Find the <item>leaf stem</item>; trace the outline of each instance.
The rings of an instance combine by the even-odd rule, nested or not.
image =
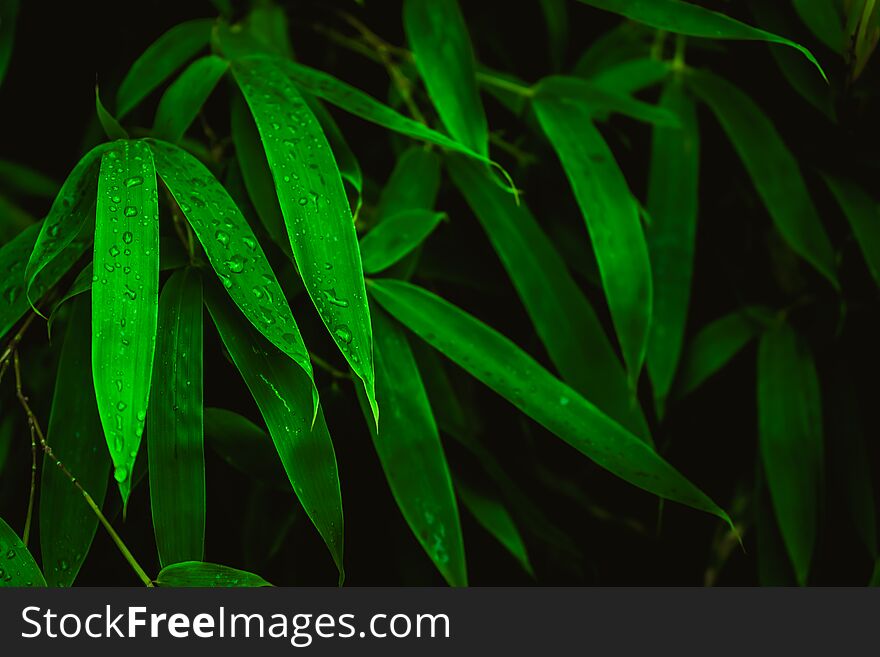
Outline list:
[[[526,98],[532,98],[535,94],[535,88],[527,86],[498,77],[482,71],[477,71],[476,76],[478,81],[491,86],[508,91]]]

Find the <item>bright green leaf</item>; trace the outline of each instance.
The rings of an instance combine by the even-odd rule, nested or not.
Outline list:
[[[213,55],[208,55],[197,60],[188,66],[184,71],[167,89],[160,100],[157,110],[152,133],[158,138],[171,142],[176,142],[180,140],[200,111],[217,84],[229,66],[228,62]]]
[[[3,559],[0,566],[0,588],[7,587],[46,587],[46,582],[42,573],[27,548],[18,536],[1,517],[0,519],[0,554]]]
[[[360,246],[364,272],[370,274],[379,272],[395,264],[422,244],[446,216],[444,213],[433,212],[425,210],[409,210],[388,217],[360,239]]]

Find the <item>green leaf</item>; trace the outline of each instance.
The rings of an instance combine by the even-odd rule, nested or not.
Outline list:
[[[160,100],[157,110],[153,128],[153,135],[170,142],[178,142],[183,136],[198,114],[219,81],[229,66],[228,62],[213,55],[208,55],[197,60],[189,65],[184,71],[167,89]]]
[[[653,58],[645,57],[627,61],[608,68],[599,72],[588,80],[591,84],[611,94],[622,95],[628,95],[636,93],[663,81],[669,74],[670,69],[667,63]]]
[[[343,572],[343,514],[335,452],[321,409],[314,415],[311,392],[312,383],[302,370],[287,359],[280,358],[277,350],[237,313],[215,285],[206,285],[206,299],[208,308],[222,340],[258,406],[291,484],[303,507],[327,545],[342,576]]]
[[[204,408],[204,428],[206,440],[222,459],[245,475],[263,483],[286,491],[290,485],[286,474],[279,460],[277,452],[269,435],[260,427],[241,415],[225,409],[215,408]]]
[[[165,142],[151,141],[150,145],[155,155],[158,172],[179,205],[203,247],[214,270],[227,292],[242,312],[262,334],[291,359],[312,379],[312,370],[306,347],[282,289],[276,278],[262,249],[246,220],[225,189],[199,161],[181,149]],[[318,404],[318,393],[313,383],[313,406],[316,411]]]
[[[354,223],[338,169],[323,132],[295,86],[271,59],[259,56],[236,61],[233,66],[235,77],[250,107],[262,139],[272,173],[294,256],[306,288],[326,327],[355,374],[364,382],[375,420],[378,424],[379,411],[375,401],[371,328],[361,263]]]
[[[59,187],[55,181],[42,173],[23,164],[8,160],[0,159],[0,187],[7,189],[14,195],[23,195],[51,199],[57,195]]]
[[[769,310],[757,306],[739,310],[724,316],[708,324],[692,339],[683,356],[679,375],[675,387],[675,396],[680,398],[692,392],[721,369],[754,338],[760,334],[763,328],[772,316]]]
[[[92,289],[92,366],[98,407],[122,500],[126,504],[131,490],[132,470],[139,448],[147,410],[155,349],[158,300],[159,229],[156,174],[150,149],[144,142],[123,140],[102,156],[97,195],[97,214],[93,261],[96,280]]]
[[[264,587],[272,585],[257,575],[244,571],[222,565],[197,561],[188,561],[163,567],[155,582],[161,587],[169,587],[182,588],[186,587],[205,588],[246,587]]]
[[[198,19],[182,23],[170,29],[146,49],[134,63],[120,85],[117,95],[117,111],[119,118],[124,117],[148,95],[166,80],[187,61],[209,44],[213,21],[209,19]]]
[[[389,217],[411,210],[430,210],[434,208],[440,184],[440,159],[436,153],[421,146],[411,146],[400,156],[388,180],[382,190],[375,210],[376,222],[380,223]]]
[[[17,15],[19,8],[19,0],[0,0],[0,86],[5,77],[11,59],[15,36],[15,30]]]
[[[509,512],[502,501],[484,492],[472,488],[459,479],[455,479],[455,489],[461,502],[481,526],[495,538],[519,563],[526,572],[533,577],[535,576],[526,546]]]
[[[102,429],[95,396],[91,365],[91,321],[89,299],[81,298],[72,304],[59,362],[47,433],[47,440],[56,456],[90,494],[99,508],[104,504],[111,464],[102,437]],[[88,553],[97,528],[98,519],[68,478],[47,456],[44,460],[40,489],[39,515],[41,553],[49,585],[65,587],[72,585]]]
[[[863,188],[854,182],[838,176],[823,174],[825,181],[831,190],[848,221],[858,243],[870,272],[875,282],[880,286],[880,204]]]
[[[823,471],[822,401],[819,381],[809,349],[788,325],[781,324],[764,332],[759,346],[757,383],[760,451],[775,514],[799,584],[805,585],[808,578],[817,535]]]
[[[657,29],[689,36],[716,39],[748,40],[763,41],[784,45],[798,50],[825,76],[824,71],[810,51],[798,44],[785,38],[748,25],[725,15],[699,6],[678,0],[579,0],[586,4],[621,15],[629,19]]]
[[[772,122],[748,96],[731,83],[709,72],[701,71],[690,74],[687,79],[690,87],[698,97],[710,107],[739,155],[778,230],[792,248],[818,270],[834,287],[839,289],[833,249],[813,203],[796,159],[783,142]]]
[[[558,253],[525,204],[517,204],[511,196],[492,184],[484,167],[462,158],[448,157],[447,167],[453,182],[462,193],[486,232],[552,361],[566,382],[603,411],[634,433],[650,441],[647,424],[628,388],[626,374],[591,305],[569,273]]]
[[[539,0],[547,29],[550,55],[551,66],[555,70],[562,68],[568,43],[569,31],[569,19],[566,0]]]
[[[101,126],[108,139],[113,140],[128,139],[129,135],[116,118],[106,109],[101,100],[98,86],[96,83],[95,88],[95,98],[96,112]]]
[[[403,21],[406,35],[413,52],[416,66],[442,122],[453,137],[484,157],[488,156],[488,126],[476,82],[475,59],[466,24],[460,10],[457,0],[403,0]]]
[[[689,305],[693,268],[699,189],[700,138],[695,105],[678,80],[673,80],[665,86],[660,105],[679,116],[682,128],[674,129],[656,126],[653,136],[647,209],[652,221],[646,230],[653,276],[654,298],[652,325],[649,337],[646,362],[651,377],[658,414],[662,417],[666,399],[674,379],[682,349]]]
[[[423,242],[446,217],[445,213],[433,212],[425,210],[408,210],[388,217],[361,238],[360,244],[364,273],[371,274],[379,272],[393,265],[420,246]]]
[[[203,311],[201,279],[196,271],[190,268],[176,271],[166,283],[159,298],[158,331],[154,375],[147,421],[151,511],[160,564],[165,565],[186,561],[198,561],[204,558],[206,504],[203,418],[202,315]]]
[[[661,457],[648,444],[616,423],[573,390],[553,376],[512,342],[475,318],[431,293],[405,282],[384,279],[370,281],[370,291],[379,303],[412,331],[560,438],[607,470],[638,487],[661,496],[713,514],[729,523],[726,513]]]
[[[90,230],[94,220],[97,173],[101,156],[111,148],[108,144],[103,144],[93,149],[80,160],[69,175],[55,199],[48,214],[42,224],[39,235],[25,269],[26,288],[29,301],[33,301],[31,289],[38,274],[73,242],[82,231]]]
[[[334,118],[318,99],[308,94],[301,95],[318,121],[328,141],[338,166],[341,177],[355,190],[358,196],[357,206],[358,210],[362,201],[363,183],[363,175],[358,161],[346,140]]]
[[[845,48],[845,42],[844,29],[842,17],[837,8],[835,0],[791,0],[798,15],[807,27],[827,46],[836,53],[841,53]]]
[[[7,587],[46,587],[46,582],[33,557],[17,535],[1,517],[0,519],[0,555],[3,555],[3,559],[0,563],[0,588]]]
[[[572,75],[585,78],[594,78],[603,72],[625,63],[629,60],[649,57],[651,53],[651,41],[656,33],[642,25],[627,21],[621,21],[618,25],[593,40],[586,48],[572,68]]]
[[[539,93],[534,100],[534,107],[540,123],[557,153],[572,187],[588,228],[601,275],[606,298],[630,378],[630,386],[634,388],[644,360],[652,310],[652,277],[647,246],[641,223],[638,205],[611,151],[592,122],[591,110],[586,105]]]
[[[444,578],[452,586],[467,586],[467,572],[458,509],[447,462],[440,440],[438,431],[419,371],[403,329],[377,308],[374,312],[377,398],[385,411],[378,432],[368,416],[367,423],[385,475],[397,504],[413,533]]]
[[[761,586],[776,587],[785,586],[790,587],[796,585],[796,578],[784,544],[782,536],[774,514],[763,472],[759,464],[755,488],[754,506],[756,542],[757,551],[758,581]]]

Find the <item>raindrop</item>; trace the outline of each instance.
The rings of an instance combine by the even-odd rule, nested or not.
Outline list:
[[[215,239],[223,246],[228,248],[229,243],[230,239],[229,235],[225,232],[221,231],[217,231],[215,234]]]
[[[114,471],[114,477],[116,481],[121,483],[125,481],[128,477],[128,473],[126,468],[122,466],[117,466]]]
[[[124,293],[129,299],[134,300],[138,297],[136,291],[132,290],[130,286],[126,285],[125,288]]]
[[[225,264],[232,273],[241,273],[244,268],[245,261],[239,254],[233,254],[230,258]]]
[[[124,182],[124,185],[129,188],[143,184],[143,178],[140,176],[128,177]]]
[[[337,338],[343,342],[347,344],[352,341],[352,336],[351,332],[346,325],[340,325],[335,329],[334,333]]]
[[[128,231],[125,231],[122,236],[123,241],[127,244],[131,244],[133,240],[133,236],[132,232]]]
[[[120,254],[120,250],[117,245],[112,245],[108,251],[110,255],[111,256],[115,258]]]

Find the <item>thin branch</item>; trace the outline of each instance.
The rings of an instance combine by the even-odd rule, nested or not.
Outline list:
[[[324,359],[313,352],[309,351],[309,355],[313,363],[336,379],[342,379],[351,380],[352,378],[351,374],[341,371]]]
[[[37,315],[33,310],[28,316],[10,340],[0,357],[0,381],[2,381],[4,375],[9,365],[12,355],[15,351],[20,343],[29,327]]]

